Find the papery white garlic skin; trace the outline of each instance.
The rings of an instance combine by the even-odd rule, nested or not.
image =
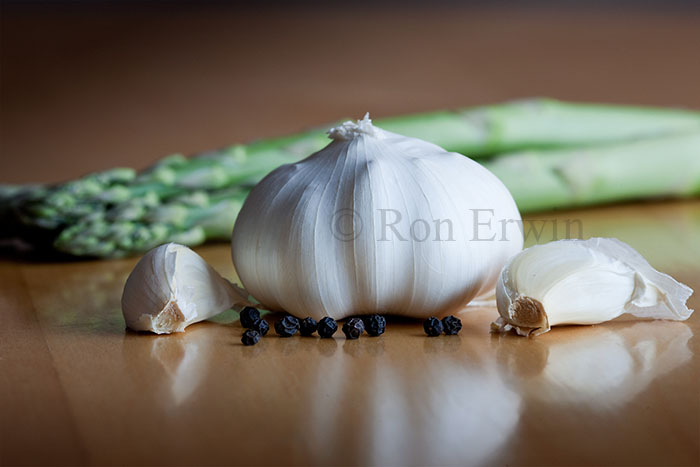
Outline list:
[[[508,331],[513,329],[520,335],[538,335],[550,330],[551,326],[562,324],[594,324],[611,320],[627,312],[637,317],[678,320],[686,320],[693,311],[688,309],[686,302],[693,292],[690,288],[676,281],[671,277],[654,269],[643,257],[627,244],[613,238],[594,238],[587,240],[561,240],[531,247],[514,256],[503,268],[496,289],[497,305],[500,317],[492,326],[493,331]]]
[[[159,334],[182,332],[189,325],[214,316],[230,308],[235,304],[245,302],[245,298],[235,286],[222,277],[198,255],[186,246],[174,243],[168,243],[155,248],[142,257],[126,281],[122,297],[122,310],[126,324],[130,329],[140,331],[149,331]]]
[[[478,295],[493,290],[501,267],[509,257],[521,250],[523,241],[519,213],[510,193],[500,181],[484,167],[462,155],[448,152],[434,144],[384,131],[374,126],[367,116],[357,123],[347,122],[329,132],[332,142],[325,148],[300,162],[280,167],[260,182],[249,195],[235,224],[232,242],[232,254],[235,267],[247,291],[267,308],[286,311],[300,317],[311,316],[318,319],[327,315],[337,319],[356,314],[373,312],[424,317],[456,310]],[[476,222],[491,222],[490,226],[475,226]]]

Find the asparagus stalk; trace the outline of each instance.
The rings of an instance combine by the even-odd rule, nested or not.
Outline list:
[[[589,146],[700,130],[700,112],[692,110],[576,103],[572,103],[543,98],[536,98],[478,107],[375,119],[374,124],[389,131],[426,140],[451,151],[462,153],[472,158],[481,158],[508,151]],[[266,156],[271,153],[284,153],[291,159],[298,160],[324,147],[329,143],[325,133],[333,124],[329,126],[287,137],[261,141],[244,146],[234,146],[228,149],[249,156]]]
[[[483,165],[496,174],[508,187],[522,212],[528,212],[644,197],[691,196],[700,194],[700,131],[695,133],[593,147],[558,150],[527,151],[504,154],[482,161]],[[155,195],[131,200],[108,212],[72,226],[61,232],[54,246],[59,250],[77,256],[120,257],[142,252],[167,241],[174,241],[194,246],[209,240],[228,240],[236,217],[247,193],[246,188],[218,190],[212,193],[200,192],[162,202]]]
[[[233,224],[249,190],[237,188],[228,188],[212,192],[198,191],[162,202],[155,194],[149,194],[143,197],[130,200],[112,210],[87,217],[81,221],[61,231],[54,243],[54,247],[58,250],[72,255],[111,258],[121,257],[143,252],[161,244],[172,241],[191,246],[199,245],[208,240],[230,238]]]
[[[700,130],[700,112],[688,110],[593,104],[571,103],[541,98],[516,101],[475,108],[395,117],[376,121],[377,125],[390,131],[427,140],[453,151],[462,153],[472,158],[479,158],[499,153],[533,149],[545,149],[589,146],[691,132]]]
[[[388,130],[424,139],[450,150],[474,157],[482,157],[504,151],[582,146],[700,130],[700,112],[671,109],[654,109],[619,106],[568,103],[547,99],[533,99],[483,107],[379,119],[375,124]],[[62,184],[47,191],[38,190],[35,195],[14,203],[24,224],[44,229],[55,229],[72,223],[89,213],[152,191],[163,197],[184,193],[189,189],[215,189],[239,185],[253,185],[277,166],[303,158],[327,145],[326,127],[290,136],[255,142],[247,145],[236,145],[188,159],[180,155],[169,156],[140,175],[129,169],[114,169]]]
[[[283,153],[269,152],[259,157],[249,157],[234,148],[206,154],[190,159],[180,155],[169,156],[139,175],[133,169],[119,168],[93,174],[53,187],[37,187],[21,196],[11,196],[17,189],[7,186],[3,191],[7,193],[4,199],[0,198],[1,205],[0,214],[4,214],[6,224],[14,226],[13,231],[17,231],[19,226],[31,233],[39,231],[57,231],[66,226],[73,225],[88,217],[93,218],[125,203],[130,206],[129,201],[146,197],[154,197],[160,201],[187,194],[192,190],[210,190],[254,184],[271,170],[289,161]],[[9,215],[10,210],[16,214],[13,219]]]
[[[91,175],[53,187],[0,188],[0,213],[8,231],[31,230],[43,233],[52,240],[59,235],[54,247],[77,255],[116,256],[144,250],[144,246],[171,240],[181,232],[183,243],[196,244],[207,238],[218,238],[216,228],[207,233],[198,228],[197,222],[207,222],[208,209],[183,201],[191,190],[214,191],[215,205],[226,201],[217,197],[216,191],[234,187],[249,188],[265,175],[282,164],[296,161],[325,146],[328,142],[324,128],[286,137],[233,146],[188,159],[180,155],[169,156],[139,175],[131,169],[115,169]],[[376,123],[388,130],[429,140],[448,149],[483,159],[484,163],[506,181],[523,211],[612,200],[621,197],[672,194],[668,190],[647,188],[636,180],[633,172],[627,177],[635,191],[622,193],[608,188],[609,196],[576,187],[576,179],[558,176],[581,157],[570,158],[565,151],[558,159],[542,149],[584,147],[622,141],[633,142],[650,136],[679,135],[700,131],[700,112],[692,111],[567,103],[544,99],[537,99],[476,108],[380,119]],[[505,156],[509,162],[482,158],[508,150],[520,151],[517,159]],[[171,221],[165,214],[202,209],[202,215],[184,214],[188,221]],[[611,158],[610,176],[621,176],[614,157],[602,156]],[[528,173],[538,183],[524,184],[523,173]]]
[[[47,188],[40,185],[4,185],[0,184],[0,225],[3,227],[0,230],[0,242],[9,239],[23,238],[27,242],[33,240],[31,232],[27,232],[27,228],[20,220],[17,212],[15,208],[31,199],[36,199],[47,193]]]
[[[545,151],[524,151],[500,155],[482,163],[500,178],[512,193],[521,212],[529,212],[643,198],[700,196],[700,131],[690,133],[601,146]]]

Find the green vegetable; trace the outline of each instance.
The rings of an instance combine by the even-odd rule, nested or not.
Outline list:
[[[527,151],[505,154],[487,161],[483,164],[501,179],[511,192],[521,212],[530,212],[563,207],[570,207],[644,198],[700,196],[700,130],[690,133],[600,146],[547,151]]]
[[[515,151],[587,146],[626,141],[696,131],[700,131],[700,112],[674,109],[647,108],[594,104],[567,103],[548,99],[531,99],[451,112],[441,112],[403,116],[374,121],[376,125],[390,131],[426,140],[453,151],[462,153],[472,158]]]
[[[700,111],[567,103],[546,99],[536,99],[468,109],[377,119],[375,124],[387,130],[427,140],[446,148],[476,158],[503,180],[523,212],[646,197],[698,195],[700,188]],[[142,173],[126,168],[108,170],[54,186],[20,186],[0,185],[0,215],[4,237],[15,236],[77,256],[118,257],[142,252],[170,240],[193,246],[212,239],[229,239],[234,219],[250,187],[279,165],[299,160],[327,145],[326,127],[289,136],[228,147],[189,158],[179,155],[169,156]]]
[[[233,224],[247,194],[247,190],[235,187],[210,192],[200,191],[171,198],[166,201],[160,199],[152,193],[125,202],[112,209],[88,216],[60,231],[54,243],[57,250],[77,256],[119,257],[146,251],[166,242],[175,242],[186,245],[197,245],[213,239],[230,239]]]

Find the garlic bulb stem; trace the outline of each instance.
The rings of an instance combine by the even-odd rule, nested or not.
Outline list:
[[[139,261],[126,282],[122,297],[122,309],[126,324],[130,329],[165,334],[184,331],[187,326],[214,316],[236,305],[248,305],[247,294],[222,277],[197,254],[185,246],[173,243],[169,243],[151,250]]]
[[[596,324],[613,319],[625,313],[644,318],[686,320],[694,310],[687,309],[686,302],[693,290],[656,270],[630,246],[616,239],[594,238],[589,240],[564,240],[531,247],[512,258],[503,268],[496,289],[497,306],[500,316],[491,329],[498,332],[514,330],[521,335],[538,335],[550,330],[551,326],[563,324]]]

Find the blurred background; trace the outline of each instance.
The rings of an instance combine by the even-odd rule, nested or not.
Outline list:
[[[252,4],[221,2],[3,2],[1,15],[0,124],[0,182],[55,182],[115,166],[145,167],[168,153],[192,153],[248,140],[284,134],[347,117],[359,117],[368,110],[375,117],[442,108],[461,107],[532,96],[547,96],[572,100],[700,108],[700,1],[654,1],[482,2],[434,1],[259,2]]]

